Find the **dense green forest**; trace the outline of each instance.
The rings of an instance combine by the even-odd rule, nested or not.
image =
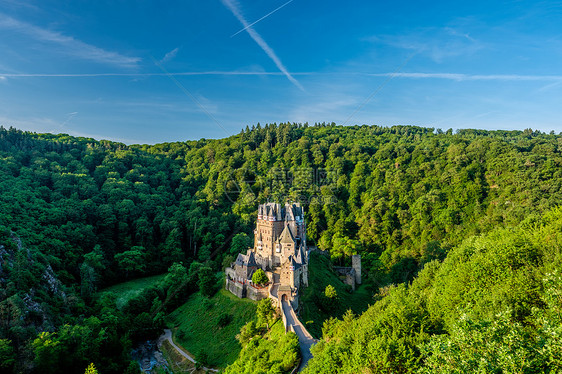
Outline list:
[[[310,362],[305,373],[373,373],[384,372],[407,373],[559,373],[562,369],[562,208],[556,208],[539,219],[533,214],[515,228],[499,228],[481,236],[470,237],[451,251],[442,263],[436,260],[428,263],[409,286],[401,285],[389,288],[379,301],[358,318],[351,313],[346,314],[341,320],[331,319],[324,323],[323,338],[313,349],[314,358]]]
[[[345,264],[354,252],[362,255],[365,277],[375,293],[380,287],[412,281],[421,268],[425,269],[411,287],[393,287],[373,308],[415,298],[410,290],[423,282],[452,287],[463,279],[429,276],[454,268],[452,254],[468,250],[467,239],[481,234],[502,232],[555,206],[562,197],[562,136],[532,131],[439,130],[408,126],[385,127],[373,126],[340,127],[333,124],[302,125],[285,123],[254,126],[226,139],[129,146],[119,143],[59,135],[31,133],[0,128],[0,359],[2,372],[82,372],[92,361],[101,373],[135,372],[139,368],[130,363],[129,348],[138,341],[158,334],[163,318],[196,289],[211,293],[206,285],[216,284],[212,276],[241,249],[231,241],[252,232],[258,202],[290,200],[305,203],[308,243],[330,251],[334,263]],[[387,318],[405,318],[412,326],[395,325],[394,340],[385,342],[374,339],[380,331],[376,326],[366,338],[386,353],[384,366],[356,363],[375,370],[410,371],[422,362],[454,361],[438,349],[448,344],[465,354],[470,336],[487,341],[482,325],[513,328],[514,333],[541,336],[537,329],[528,332],[529,303],[548,311],[539,283],[527,287],[520,278],[509,280],[520,287],[520,308],[502,301],[486,303],[488,310],[503,314],[499,320],[479,306],[483,313],[461,319],[453,307],[432,306],[446,315],[437,316],[433,311],[418,314],[423,324],[406,313]],[[96,298],[97,289],[141,276],[168,273],[162,282],[118,309],[111,297]],[[337,335],[342,323],[357,324],[376,313],[370,310],[358,320],[349,315],[340,324],[332,321],[324,329],[327,344],[317,347],[318,361],[331,349],[342,349],[335,343],[344,341],[354,358],[363,341],[349,341]],[[431,334],[451,333],[451,341],[432,340]],[[488,268],[467,269],[486,279]],[[523,261],[523,266],[532,266],[526,262],[544,260],[536,255]],[[423,307],[403,301],[416,310]],[[387,328],[394,326],[386,320],[382,323]]]

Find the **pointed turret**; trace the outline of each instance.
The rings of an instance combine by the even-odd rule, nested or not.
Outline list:
[[[285,226],[285,227],[279,238],[279,242],[282,244],[293,244],[295,243],[295,239],[293,235],[289,226]]]
[[[294,256],[290,255],[289,258],[290,270],[294,270],[292,271],[299,269],[301,266],[301,264],[296,261],[294,257]]]
[[[254,252],[250,252],[250,256],[249,254],[247,261],[247,266],[250,267],[257,267],[257,264],[255,258]]]
[[[298,249],[297,251],[296,258],[296,262],[298,262],[300,264],[306,264],[306,259],[305,255],[302,244]]]

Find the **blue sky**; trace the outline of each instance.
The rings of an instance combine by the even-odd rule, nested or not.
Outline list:
[[[245,125],[286,122],[335,122],[339,124],[411,124],[438,128],[533,129],[562,132],[562,2],[508,1],[405,1],[401,2],[379,1],[242,0],[154,1],[145,0],[37,1],[0,0],[0,124],[31,131],[61,133],[134,143],[154,143],[204,138],[220,138],[238,133]]]

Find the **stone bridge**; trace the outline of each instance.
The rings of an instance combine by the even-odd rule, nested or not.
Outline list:
[[[301,363],[299,367],[299,371],[303,370],[312,356],[310,350],[311,346],[317,342],[306,329],[296,315],[289,301],[285,297],[281,301],[282,318],[285,326],[286,331],[292,331],[296,333],[298,337],[302,358]]]

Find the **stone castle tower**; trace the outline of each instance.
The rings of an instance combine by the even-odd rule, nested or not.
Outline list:
[[[361,284],[361,256],[359,255],[353,255],[352,258],[352,267],[355,271],[355,280],[356,284]]]
[[[281,204],[271,203],[259,205],[256,228],[254,232],[254,253],[261,258],[262,263],[257,262],[269,269],[279,266],[287,262],[290,256],[297,257],[301,249],[306,253],[306,229],[304,221],[304,211],[300,204],[287,204],[283,207]]]
[[[279,300],[282,293],[292,302],[297,303],[298,292],[300,288],[308,286],[308,251],[306,243],[306,226],[304,220],[304,209],[298,204],[288,204],[267,203],[259,205],[256,226],[254,233],[254,246],[248,250],[247,254],[239,254],[233,267],[225,270],[227,277],[227,288],[237,295],[250,295],[252,291],[251,275],[258,267],[265,271],[270,279],[271,288],[269,292],[269,296]]]

